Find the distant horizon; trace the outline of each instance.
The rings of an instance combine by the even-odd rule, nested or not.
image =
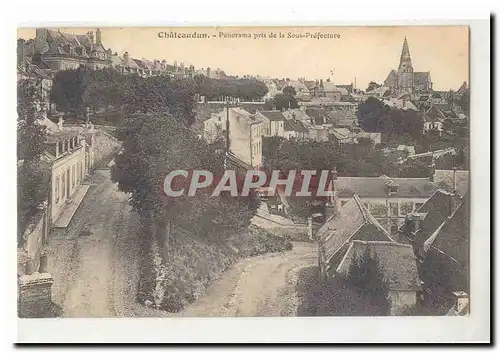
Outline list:
[[[362,27],[217,27],[125,28],[101,27],[103,47],[121,55],[127,51],[131,58],[152,60],[165,58],[168,63],[183,62],[185,66],[194,65],[196,69],[222,69],[227,75],[241,77],[246,75],[282,79],[330,80],[337,85],[355,84],[358,89],[365,90],[371,80],[381,85],[391,70],[397,70],[404,38],[407,37],[414,72],[430,72],[434,90],[439,91],[457,90],[464,82],[469,82],[469,37],[468,28],[464,26]],[[237,36],[260,33],[281,32],[295,35],[307,32],[324,35],[340,35],[335,39],[282,39],[222,38],[222,32]],[[188,34],[209,32],[208,38],[172,39],[159,38],[159,32]],[[35,28],[20,28],[16,37],[28,40],[35,38]],[[55,28],[62,32],[72,34],[84,34],[97,28],[76,28]]]

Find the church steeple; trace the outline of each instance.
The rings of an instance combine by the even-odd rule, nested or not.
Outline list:
[[[407,39],[405,36],[404,41],[398,71],[401,72],[413,72],[413,69],[411,59],[408,42],[407,43]]]
[[[413,83],[414,79],[413,68],[410,55],[409,46],[406,37],[404,39],[400,62],[397,73],[398,77],[398,88],[400,91],[411,92],[413,89]]]

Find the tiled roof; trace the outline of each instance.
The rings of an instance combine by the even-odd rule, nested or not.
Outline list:
[[[424,120],[425,119],[427,118],[429,122],[442,121],[446,119],[446,117],[443,113],[437,106],[433,105],[425,112]]]
[[[414,240],[416,245],[419,246],[423,244],[443,223],[450,216],[451,216],[461,200],[460,198],[450,193],[443,190],[438,190],[415,212],[425,214],[425,217],[421,220],[420,229],[417,236]]]
[[[307,89],[312,90],[315,88],[316,84],[316,82],[311,80],[306,80],[305,79],[304,84],[307,88]]]
[[[399,188],[397,192],[393,193],[389,197],[386,185],[387,179],[376,177],[338,177],[334,184],[335,189],[339,197],[350,197],[355,194],[362,198],[367,197],[376,197],[391,198],[410,197],[423,198],[430,197],[438,187],[436,182],[431,182],[428,178],[391,178],[394,182],[398,184]]]
[[[431,82],[430,73],[431,72],[414,72],[414,83],[418,85],[419,84],[428,84]]]
[[[389,234],[368,211],[362,204],[358,197],[354,196],[343,206],[338,209],[338,212],[328,219],[324,225],[318,230],[317,237],[323,241],[325,249],[327,253],[328,258],[346,251],[350,241],[354,239],[372,241],[376,240],[383,241],[393,241]]]
[[[454,185],[454,170],[435,170],[434,179],[438,186],[443,189],[450,192],[453,191]],[[456,184],[456,191],[459,195],[464,196],[468,192],[469,186],[469,170],[455,170]]]
[[[341,140],[346,139],[353,138],[356,136],[351,131],[346,128],[333,128],[335,129],[331,129],[331,133],[338,139]]]
[[[132,61],[134,61],[139,68],[143,69],[147,69],[147,67],[143,62],[142,60],[136,59],[132,59]]]
[[[271,121],[282,121],[286,120],[286,119],[283,114],[279,111],[266,111],[264,110],[259,112]]]
[[[463,82],[462,86],[456,91],[456,94],[464,94],[467,90],[468,89],[467,82]]]
[[[411,246],[388,241],[364,241],[354,240],[351,244],[346,254],[337,269],[338,272],[344,273],[348,273],[350,264],[356,259],[362,257],[365,251],[369,249],[371,256],[377,256],[384,279],[387,283],[390,290],[415,291],[421,290],[421,286],[418,271],[416,258]]]
[[[294,131],[300,133],[307,133],[308,131],[302,124],[300,121],[296,120],[286,120],[284,124],[284,131]]]
[[[127,67],[134,69],[139,69],[140,67],[137,63],[135,59],[129,58],[128,62],[128,66]]]
[[[330,123],[333,119],[332,120],[332,116],[336,114],[323,108],[307,108],[306,111],[307,116],[308,116],[314,119],[315,123],[319,125],[323,124],[323,121],[326,121],[326,123]]]
[[[395,70],[391,70],[391,71],[388,75],[385,81],[383,81],[387,84],[396,84],[398,79],[398,76],[396,71]]]
[[[115,66],[119,66],[123,65],[123,58],[117,55],[112,55],[111,57],[112,65]]]
[[[49,133],[46,137],[45,143],[55,143],[57,142],[66,140],[72,137],[78,136],[78,132],[68,131],[59,131],[57,132]]]
[[[392,99],[388,100],[383,101],[387,106],[399,109],[407,110],[411,110],[418,111],[418,109],[412,102],[408,100],[396,99]]]
[[[470,213],[468,193],[463,199],[460,205],[455,210],[451,218],[446,220],[445,224],[441,228],[434,238],[428,243],[432,247],[439,250],[460,264],[462,268],[467,267],[469,259],[469,237],[470,235],[469,224]]]
[[[439,104],[434,104],[438,109],[445,113],[451,112],[453,111],[450,106],[449,104],[445,103],[441,103]]]
[[[282,113],[287,119],[307,120],[311,118],[306,114],[306,112],[300,109],[290,109]]]

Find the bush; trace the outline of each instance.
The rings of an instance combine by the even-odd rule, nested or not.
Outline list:
[[[229,243],[237,249],[240,256],[243,257],[247,257],[259,255],[271,252],[277,252],[288,251],[292,249],[293,245],[288,237],[281,237],[273,234],[261,228],[251,225],[248,229],[248,231],[237,234],[229,239]]]

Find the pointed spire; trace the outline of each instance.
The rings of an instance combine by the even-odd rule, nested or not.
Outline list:
[[[399,67],[398,68],[398,73],[403,72],[412,72],[413,70],[411,59],[408,42],[407,43],[407,39],[405,36],[402,50]]]
[[[406,36],[405,35],[403,46],[401,57],[404,58],[410,58],[410,55],[409,48]]]

